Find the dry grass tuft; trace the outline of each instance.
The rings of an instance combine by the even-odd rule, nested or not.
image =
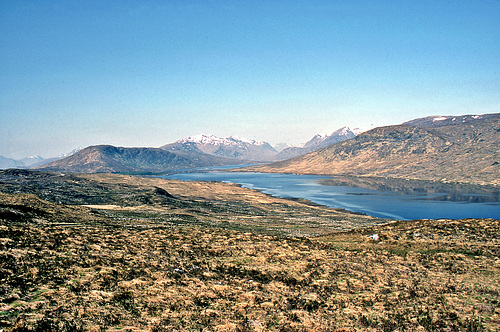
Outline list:
[[[500,327],[500,290],[499,221],[490,220],[440,221],[417,221],[392,224],[368,230],[336,234],[317,240],[286,238],[191,226],[165,227],[160,226],[132,227],[117,223],[112,224],[83,223],[78,226],[32,222],[12,222],[3,219],[0,230],[0,318],[3,328],[8,331],[76,331],[80,330],[139,331],[277,331],[432,330],[494,330]],[[380,241],[371,241],[366,238],[375,230],[380,237]]]

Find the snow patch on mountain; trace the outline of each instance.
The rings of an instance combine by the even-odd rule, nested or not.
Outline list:
[[[431,120],[434,122],[439,121],[443,121],[448,119],[447,117],[441,116],[437,116],[439,117],[435,117]]]
[[[318,149],[333,144],[334,144],[354,137],[358,135],[349,127],[345,126],[337,130],[330,134],[320,134],[316,135],[309,141],[303,146],[310,151],[314,149]]]
[[[368,130],[364,129],[358,127],[356,128],[352,128],[351,131],[357,136],[366,131]]]
[[[80,151],[84,149],[83,147],[78,147],[76,148],[71,151],[67,153],[62,154],[56,157],[57,158],[61,158],[61,159],[72,155],[75,154]]]
[[[268,143],[261,141],[257,141],[249,139],[238,137],[240,136],[232,136],[221,138],[214,135],[210,135],[200,134],[201,135],[192,136],[181,139],[176,143],[194,143],[206,145],[224,145],[229,146],[240,145],[243,143],[253,145],[263,145]]]
[[[200,134],[200,135],[187,137],[170,144],[160,147],[163,149],[179,151],[191,151],[196,150],[208,154],[221,157],[237,159],[245,161],[268,161],[273,160],[274,156],[278,153],[270,144],[264,141],[258,141],[250,139],[242,138],[238,136],[220,137],[213,135]]]

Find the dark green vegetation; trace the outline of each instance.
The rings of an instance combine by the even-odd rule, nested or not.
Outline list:
[[[0,176],[0,192],[0,328],[9,331],[331,331],[339,330],[410,331],[467,331],[496,330],[500,329],[500,220],[412,221],[383,224],[377,219],[345,213],[299,201],[282,200],[233,185],[208,182],[189,183],[118,175],[66,175],[19,171],[5,171]]]

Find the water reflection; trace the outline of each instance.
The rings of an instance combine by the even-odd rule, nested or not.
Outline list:
[[[397,193],[401,195],[408,195],[415,196],[414,199],[439,201],[468,202],[475,203],[500,202],[500,188],[492,186],[487,186],[464,184],[455,184],[432,181],[395,179],[361,177],[331,177],[333,178],[323,179],[319,181],[322,185],[333,186],[343,186],[369,189],[375,191]],[[346,193],[352,195],[374,195],[374,193]]]
[[[343,177],[329,177],[314,175],[275,174],[263,173],[249,173],[216,171],[208,172],[173,174],[162,177],[189,180],[219,181],[237,183],[247,188],[256,189],[275,196],[301,198],[309,200],[315,203],[333,207],[371,215],[377,217],[399,219],[430,219],[449,218],[453,219],[470,218],[491,218],[500,219],[500,188],[475,185],[458,185],[428,181],[410,181],[394,179]]]

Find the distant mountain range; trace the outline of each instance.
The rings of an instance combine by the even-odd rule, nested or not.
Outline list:
[[[56,157],[46,159],[40,156],[31,156],[18,160],[13,159],[0,156],[0,169],[17,168],[33,168],[47,164],[52,162],[58,160],[65,158],[81,150],[83,148],[77,148],[70,152]]]
[[[284,150],[285,149],[293,147],[303,147],[304,144],[296,145],[296,146],[288,144],[289,143],[276,143],[278,144],[274,144],[273,147],[278,153]]]
[[[170,144],[162,146],[161,149],[172,152],[185,151],[199,151],[211,155],[220,157],[236,159],[242,161],[272,161],[278,152],[267,142],[244,139],[234,136],[222,138],[212,135],[199,135],[182,139]]]
[[[302,147],[287,148],[279,152],[266,142],[250,140],[234,137],[221,138],[211,135],[202,135],[185,138],[158,148],[127,148],[105,145],[88,147],[66,157],[46,164],[30,167],[50,171],[75,172],[121,172],[134,173],[159,172],[189,168],[269,162],[268,164],[247,168],[254,171],[336,175],[348,175],[461,182],[500,184],[500,114],[484,114],[486,115],[436,116],[411,120],[400,125],[381,127],[359,134],[346,126],[328,135],[316,135]],[[21,167],[7,158],[0,158],[0,168]],[[23,166],[28,167],[25,160]]]
[[[200,151],[211,155],[236,159],[246,162],[265,162],[283,160],[298,156],[303,155],[316,150],[354,137],[359,133],[347,127],[343,127],[328,135],[316,135],[302,147],[288,147],[279,152],[268,143],[264,141],[258,141],[239,138],[234,136],[223,138],[211,135],[201,135],[184,138],[176,142],[160,147],[168,151]]]
[[[270,162],[286,158],[286,153],[290,153],[290,149],[280,153],[267,142],[245,139],[234,136],[223,138],[212,135],[200,135],[184,138],[173,143],[165,145],[159,148],[125,148],[106,145],[89,147],[73,153],[65,158],[58,158],[50,162],[32,166],[41,170],[71,172],[158,172],[188,168]],[[345,126],[330,135],[317,135],[307,143],[305,147],[293,151],[294,156],[304,154],[329,144],[347,139],[355,136],[355,132]]]
[[[487,114],[485,115],[468,115],[456,117],[440,116],[430,117],[413,120],[401,125],[376,128],[353,138],[295,158],[271,164],[249,168],[253,171],[335,175],[348,175],[416,179],[476,183],[500,184],[500,114]]]
[[[213,135],[205,135],[191,136],[163,146],[160,149],[177,154],[184,159],[178,166],[182,168],[191,163],[186,160],[192,159],[192,165],[207,166],[216,166],[232,164],[244,164],[266,162],[282,160],[305,154],[320,148],[355,136],[356,132],[345,126],[329,135],[316,135],[302,147],[287,148],[283,151],[279,152],[267,142],[251,140],[233,136],[221,138]],[[78,148],[66,154],[53,158],[45,159],[39,156],[26,158],[22,160],[16,160],[0,156],[0,169],[13,168],[33,168],[69,171],[73,168],[75,172],[93,172],[94,167],[79,166],[72,160],[78,158],[64,159],[78,153],[83,148]],[[141,167],[124,166],[114,167],[95,167],[102,170],[107,169],[113,172],[119,172],[123,169],[127,169],[126,173],[132,168],[137,170]],[[148,172],[160,168],[150,165],[146,167]],[[168,163],[169,169],[179,169],[175,165]],[[210,155],[221,159],[206,157]]]
[[[312,152],[330,145],[338,143],[352,138],[356,136],[360,133],[360,129],[352,129],[348,127],[344,127],[335,131],[331,134],[321,135],[315,135],[312,139],[305,143],[303,147],[291,147],[284,149],[273,158],[276,160],[284,160],[303,155]]]
[[[0,156],[0,169],[13,168],[28,168],[43,161],[44,160],[42,157],[38,156],[32,156],[19,160],[17,160]]]

